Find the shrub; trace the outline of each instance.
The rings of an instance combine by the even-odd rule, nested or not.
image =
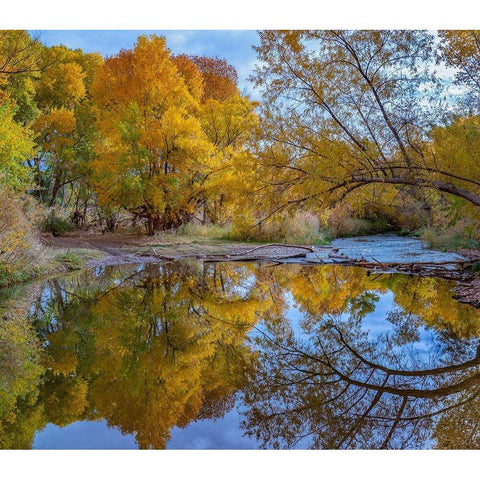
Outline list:
[[[454,250],[463,248],[476,249],[480,249],[480,241],[478,240],[480,235],[480,225],[471,219],[464,218],[458,221],[453,225],[448,225],[445,227],[425,227],[419,231],[420,235],[430,248],[436,248],[444,250]]]
[[[51,213],[45,220],[43,224],[43,231],[46,232],[51,233],[55,236],[61,236],[67,232],[73,231],[73,225],[67,220],[53,213]]]
[[[251,227],[254,221],[249,221],[237,222],[232,232],[231,238],[239,240],[266,242],[273,242],[299,244],[327,244],[330,238],[329,232],[321,228],[318,216],[309,212],[297,212],[292,215],[285,214],[281,216],[274,217],[255,227]]]
[[[230,226],[222,226],[210,224],[202,224],[190,222],[183,225],[176,230],[177,234],[189,236],[216,239],[229,239],[232,235],[232,231]]]
[[[472,272],[476,273],[477,275],[480,274],[480,262],[475,262],[471,267]]]
[[[15,272],[23,269],[42,254],[42,247],[38,239],[38,232],[36,227],[42,215],[41,209],[31,197],[14,193],[6,188],[0,190],[0,275],[4,280]]]

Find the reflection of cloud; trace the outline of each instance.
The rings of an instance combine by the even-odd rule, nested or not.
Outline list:
[[[254,449],[258,448],[258,444],[255,439],[244,436],[244,433],[240,426],[240,417],[236,407],[223,417],[216,420],[204,420],[194,421],[184,428],[174,427],[171,431],[171,438],[167,445],[168,449]]]
[[[444,63],[446,62],[441,62],[441,63],[435,66],[434,69],[438,77],[442,79],[447,79],[451,80],[455,77],[456,69],[449,67]]]

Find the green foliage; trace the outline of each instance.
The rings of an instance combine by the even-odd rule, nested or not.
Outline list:
[[[78,256],[73,253],[69,252],[67,252],[56,257],[55,256],[56,260],[60,262],[66,266],[70,269],[73,270],[81,268],[82,264],[81,260]]]
[[[61,236],[64,234],[73,230],[73,225],[67,220],[63,218],[52,213],[52,214],[48,216],[45,220],[43,224],[43,231],[46,232],[51,233],[55,236]]]
[[[0,185],[6,185],[11,188],[18,191],[24,190],[30,184],[31,176],[31,172],[25,164],[26,160],[31,157],[34,151],[34,146],[30,130],[18,124],[14,119],[15,109],[11,101],[2,104],[0,96]]]
[[[459,69],[455,81],[467,89],[476,88],[467,69],[478,72],[478,47],[475,31],[441,32],[438,47],[431,33],[419,31],[270,31],[260,33],[260,46],[256,48],[261,62],[254,76],[265,96],[262,108],[238,91],[236,71],[223,59],[172,55],[163,37],[141,36],[132,50],[124,50],[107,59],[63,46],[46,47],[25,31],[0,31],[0,188],[10,192],[0,197],[0,283],[7,284],[36,276],[44,262],[36,225],[57,236],[73,230],[70,217],[77,227],[112,231],[123,228],[140,233],[162,230],[190,238],[313,244],[324,244],[334,237],[398,231],[403,235],[421,235],[431,246],[446,249],[479,247],[480,225],[477,206],[464,195],[456,196],[438,184],[450,184],[478,197],[480,117],[455,96],[455,115],[448,119],[435,115],[437,110],[424,108],[436,90],[422,88],[425,81],[431,83],[432,75],[423,76],[423,70],[438,54],[450,65]],[[27,191],[45,205],[62,207],[44,221],[35,217],[39,206],[15,195]],[[77,269],[79,261],[68,257],[50,263]],[[407,183],[387,183],[393,178]]]
[[[480,275],[480,262],[476,262],[471,266],[471,270],[478,275],[479,273]]]

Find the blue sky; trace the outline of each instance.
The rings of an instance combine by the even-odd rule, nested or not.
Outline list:
[[[63,44],[71,48],[80,48],[86,52],[98,52],[105,56],[116,54],[122,48],[132,48],[138,36],[144,33],[149,34],[155,33],[165,36],[167,40],[167,46],[176,54],[184,53],[197,55],[216,56],[224,58],[237,69],[239,77],[239,86],[241,91],[248,94],[254,99],[258,99],[258,95],[253,90],[253,85],[246,79],[251,73],[257,57],[251,46],[259,43],[257,32],[253,30],[134,30],[37,30],[31,33],[39,34],[42,42],[49,46],[59,44]]]

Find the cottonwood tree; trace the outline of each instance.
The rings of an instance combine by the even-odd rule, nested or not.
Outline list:
[[[99,134],[96,151],[97,157],[92,164],[92,180],[96,187],[100,204],[118,205],[145,220],[148,233],[153,234],[155,230],[176,228],[192,219],[200,205],[204,204],[204,210],[208,210],[209,183],[229,166],[232,150],[241,147],[242,132],[238,132],[238,128],[250,129],[253,123],[253,107],[238,96],[231,67],[223,61],[195,57],[194,61],[185,56],[172,56],[162,36],[140,36],[133,50],[123,50],[117,55],[108,59],[98,71],[92,84],[93,100],[98,112],[97,130]]]
[[[96,151],[98,156],[93,165],[100,203],[118,204],[145,220],[149,234],[153,234],[156,229],[177,227],[193,214],[193,208],[189,201],[190,187],[195,180],[195,172],[202,169],[202,163],[207,160],[211,146],[203,134],[195,111],[198,107],[198,98],[193,97],[182,74],[172,60],[164,38],[154,36],[148,37],[140,36],[133,50],[123,50],[116,56],[109,58],[98,72],[92,85],[93,96],[99,118],[97,126],[100,136]]]
[[[238,75],[234,67],[228,64],[226,60],[216,57],[214,58],[202,56],[188,56],[189,60],[196,65],[204,80],[204,86],[202,100],[212,99],[220,101],[226,100],[230,97],[238,94]]]
[[[42,60],[44,67],[35,87],[35,100],[39,113],[32,124],[39,153],[29,162],[36,173],[40,199],[48,203],[50,207],[54,205],[60,192],[63,206],[66,188],[70,187],[72,195],[75,188],[76,193],[75,210],[78,210],[78,199],[83,186],[81,182],[85,178],[86,164],[92,157],[93,143],[92,127],[94,123],[88,89],[92,81],[95,70],[103,61],[99,54],[86,54],[80,50],[72,50],[64,46],[56,46],[44,49]]]
[[[38,38],[30,35],[27,31],[21,30],[0,30],[0,78],[10,75],[18,75],[26,73],[36,72],[40,71],[41,63],[40,58],[43,48]]]
[[[438,33],[441,40],[440,45],[439,58],[444,61],[446,65],[455,69],[455,84],[461,87],[464,95],[465,105],[468,111],[479,114],[480,84],[480,30],[443,30]]]
[[[265,31],[260,33],[260,45],[256,49],[260,63],[253,77],[263,94],[264,140],[260,154],[264,183],[270,187],[275,199],[270,212],[297,205],[323,205],[341,200],[354,191],[374,185],[410,188],[415,194],[429,188],[462,198],[480,207],[479,167],[463,176],[467,166],[464,159],[454,165],[435,155],[428,135],[432,127],[441,124],[442,106],[436,100],[439,88],[431,71],[434,58],[434,40],[432,35],[421,31]]]

